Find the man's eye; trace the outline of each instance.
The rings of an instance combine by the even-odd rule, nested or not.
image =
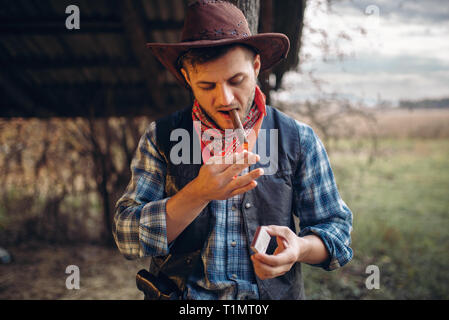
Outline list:
[[[209,90],[215,89],[214,88],[214,86],[212,85],[208,86],[200,86],[200,89],[208,91]]]
[[[233,85],[238,85],[242,83],[244,78],[243,77],[239,77],[235,79],[233,79],[229,82]]]

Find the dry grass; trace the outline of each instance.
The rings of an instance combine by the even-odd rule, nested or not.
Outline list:
[[[411,110],[399,109],[397,110],[378,110],[374,112],[377,123],[376,127],[378,137],[389,138],[449,138],[449,109]],[[359,132],[362,134],[367,134],[367,130]]]
[[[367,115],[364,116],[359,113],[347,113],[343,115],[339,115],[339,118],[331,122],[332,128],[326,128],[332,137],[357,138],[367,138],[375,136],[379,138],[414,138],[437,139],[449,137],[449,109],[429,109],[425,110],[391,109],[361,109]],[[288,114],[302,122],[306,123],[312,126],[315,130],[320,131],[318,126],[311,121],[309,117],[296,113],[292,109]],[[319,119],[330,116],[324,112],[315,116]]]
[[[143,294],[137,290],[135,283],[135,275],[141,268],[148,268],[149,263],[148,259],[128,261],[116,249],[97,246],[84,245],[68,246],[49,245],[41,243],[31,243],[8,248],[13,257],[13,263],[6,265],[0,265],[0,299],[40,299],[46,300],[60,299],[64,300],[79,299],[88,300],[95,299],[108,300],[112,299],[117,300],[143,300]],[[70,290],[66,288],[66,280],[69,275],[65,273],[66,267],[70,265],[75,265],[79,267],[80,275],[80,290]]]

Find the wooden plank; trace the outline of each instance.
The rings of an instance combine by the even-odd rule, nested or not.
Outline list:
[[[0,25],[0,35],[17,35],[21,34],[28,35],[62,34],[67,35],[73,35],[83,33],[124,33],[124,27],[121,20],[114,17],[106,18],[81,18],[80,30],[67,30],[65,24],[66,16],[62,16],[60,17],[56,17],[22,18],[10,18],[2,19],[2,23]],[[146,20],[141,22],[143,27],[153,30],[180,30],[183,26],[183,21],[167,20]]]

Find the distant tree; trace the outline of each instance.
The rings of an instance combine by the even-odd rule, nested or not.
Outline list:
[[[412,109],[438,109],[449,108],[449,98],[444,98],[440,99],[433,99],[409,100],[401,100],[399,104],[400,109],[401,108]]]

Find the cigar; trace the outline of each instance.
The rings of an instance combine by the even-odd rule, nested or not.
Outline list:
[[[230,111],[229,114],[233,123],[234,129],[237,129],[237,133],[239,140],[240,144],[246,146],[246,150],[248,142],[247,139],[244,134],[244,129],[236,109],[234,109]]]

